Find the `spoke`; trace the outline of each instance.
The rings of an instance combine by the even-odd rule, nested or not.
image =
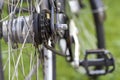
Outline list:
[[[15,52],[21,49],[22,48],[16,48],[18,49],[14,49],[10,52],[12,53],[13,52]],[[8,50],[6,50],[1,52],[4,54],[8,53]],[[24,47],[24,49],[31,48],[33,47],[31,46],[26,46],[28,47]]]
[[[28,9],[24,7],[21,7],[21,9],[27,11],[31,11],[32,13],[32,10],[29,10],[29,7]],[[10,3],[9,4],[10,6],[14,6],[15,7],[17,5]],[[6,4],[8,4],[8,2],[6,1],[3,2]],[[18,7],[16,7],[16,10],[20,8]],[[27,3],[27,5],[28,5],[28,4]]]
[[[34,73],[35,74],[37,71],[37,67],[41,66],[40,65],[40,61],[41,62],[39,58],[38,60],[29,73],[26,77],[25,80],[30,80]]]
[[[90,43],[87,43],[87,46],[89,44],[90,45],[94,44],[92,43],[93,41],[93,34],[89,32],[89,31],[86,26],[84,21],[82,20],[81,19],[79,24],[81,25],[80,29],[82,29],[80,30],[84,32],[80,33],[84,35],[82,36],[85,36],[83,39],[88,40],[86,41]],[[85,44],[84,40],[82,40],[81,44],[84,43],[83,45],[85,48]],[[89,27],[90,27],[90,26],[89,25]],[[92,47],[93,47],[94,46],[92,46]],[[82,38],[81,38],[81,39],[82,39]]]
[[[93,25],[91,20],[90,22],[89,20],[86,15],[87,20],[85,21],[90,25],[85,27],[86,32],[85,30],[86,41],[87,40],[93,49],[94,47],[95,49],[96,45],[95,42],[96,44],[95,37],[96,36],[92,31],[94,30],[95,32],[95,28],[91,29],[93,30],[91,31],[88,29],[86,28],[89,27],[91,28],[95,26]],[[85,15],[84,17],[83,21],[85,19]],[[85,25],[85,22],[84,23]]]
[[[39,80],[39,76],[38,78],[39,74],[39,69],[38,69],[40,64],[39,63],[39,55],[37,53],[37,80]]]
[[[34,55],[30,54],[30,66],[29,73],[31,71],[32,67],[33,56]],[[32,78],[28,79],[31,80],[31,79]]]
[[[14,57],[15,53],[13,56],[13,53],[11,53],[12,58],[13,62],[13,66],[15,69],[15,59]],[[16,78],[18,78],[18,72],[16,72]]]
[[[22,2],[24,0],[18,0],[17,4],[16,4],[13,12],[15,13],[16,10],[18,5],[19,5],[20,1]],[[12,6],[14,6],[13,3]]]
[[[39,14],[40,12],[40,6],[43,1],[43,0],[38,1],[40,0],[36,0],[35,5],[36,10]]]
[[[22,6],[23,0],[21,0],[20,3],[20,7],[19,11],[18,16],[20,16],[22,10]],[[15,13],[15,10],[14,11]]]
[[[14,76],[16,71],[18,67],[19,61],[22,55],[22,52],[25,45],[25,43],[27,39],[28,35],[30,31],[30,29],[27,33],[26,37],[23,43],[22,47],[20,51],[20,53],[17,60],[14,73],[13,72],[12,80],[14,79]]]
[[[8,70],[8,76],[9,74],[8,79],[9,80],[10,80],[11,74],[11,62],[10,64],[11,60],[11,42],[10,38],[11,28],[12,16],[11,14],[10,19],[10,20],[8,24],[8,62],[9,60],[8,67],[9,65]]]
[[[6,68],[9,61],[9,59],[8,57],[3,68],[3,70],[4,72]]]
[[[11,77],[10,73],[11,69],[10,71],[11,68],[10,65],[11,67],[10,63],[11,59],[10,61],[10,47],[9,50],[9,56],[8,60],[9,62],[9,66],[8,71],[9,69],[8,73],[9,77],[7,78],[10,80],[10,75]],[[8,43],[9,43],[9,42],[8,41]]]
[[[24,77],[25,77],[25,72],[24,68],[23,57],[21,57],[21,62],[22,66],[21,64],[22,68],[22,72]],[[23,56],[22,54],[21,56]]]
[[[2,22],[8,19],[11,14],[8,15],[0,20],[0,22]]]
[[[32,38],[34,38],[33,35],[34,37],[32,30],[31,32],[32,28],[31,30],[31,25],[30,24],[32,23],[29,24],[25,18],[26,17],[23,17],[24,19],[25,24],[28,30],[30,29],[30,32],[29,33]],[[33,21],[34,20],[30,21],[33,22]],[[29,26],[30,26],[30,27],[29,28]],[[34,39],[33,40],[34,42]]]
[[[90,28],[91,26],[93,30],[94,29],[94,25],[92,20],[91,22],[88,16],[84,16],[83,20],[84,19],[87,23],[88,21],[88,23],[90,26]]]
[[[27,80],[31,80],[33,76],[34,79],[33,73],[34,75],[35,73],[36,80],[39,80],[39,70],[40,62],[39,55],[38,53],[34,55],[32,52],[30,54],[30,49],[29,50],[29,51],[24,54],[23,55],[24,49],[25,49],[29,48],[31,48],[32,47],[28,44],[30,46],[26,46],[24,45],[28,42],[27,41],[29,42],[27,43],[32,42],[28,40],[29,38],[33,41],[32,43],[34,43],[34,36],[33,30],[31,26],[33,25],[31,25],[33,22],[31,16],[32,15],[34,10],[37,9],[35,10],[40,10],[40,6],[43,0],[30,0],[30,3],[29,0],[25,0],[27,1],[25,3],[24,0],[16,0],[16,3],[15,0],[5,0],[4,2],[6,6],[10,7],[11,8],[10,13],[6,12],[8,13],[7,17],[6,14],[2,14],[3,16],[3,17],[0,21],[1,22],[5,21],[9,23],[4,27],[8,28],[8,38],[7,36],[8,42],[8,50],[4,50],[3,53],[3,54],[8,53],[6,60],[5,58],[4,66],[4,70],[5,72],[8,71],[7,75],[8,79],[9,80],[18,80],[22,78],[23,80],[23,78]],[[24,25],[24,30],[22,33],[22,29],[20,34],[19,36],[18,32],[16,35],[13,30],[14,29],[18,29],[15,31],[19,31],[19,28],[20,26],[17,25],[19,27],[13,27],[15,26],[13,25],[18,24],[14,22],[16,21],[20,21],[16,19],[21,19],[21,17],[23,17]],[[16,38],[22,37],[23,34],[23,38],[22,41],[19,40],[18,42],[12,41],[14,39],[18,39]],[[14,44],[19,46],[15,49],[12,49],[14,46]],[[25,58],[28,63],[26,65],[25,60]],[[27,12],[25,13],[22,11],[26,10]],[[24,33],[25,29],[26,31],[24,35]],[[27,65],[28,67],[28,72],[27,69]],[[24,43],[21,44],[21,43],[22,42]],[[30,19],[32,20],[27,20]],[[37,11],[39,12],[41,11]],[[19,45],[19,41],[20,43]],[[20,28],[21,29],[23,28]],[[5,34],[6,36],[6,33]]]

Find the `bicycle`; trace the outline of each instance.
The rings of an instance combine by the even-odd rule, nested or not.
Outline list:
[[[82,61],[79,60],[79,42],[78,37],[76,31],[76,27],[74,26],[75,27],[72,26],[75,30],[74,33],[73,33],[69,31],[71,27],[72,23],[74,24],[74,22],[69,20],[69,19],[65,14],[65,4],[68,3],[63,0],[24,0],[26,1],[20,0],[14,0],[4,1],[2,0],[0,6],[1,16],[3,15],[2,12],[3,10],[2,5],[7,2],[8,12],[7,10],[8,16],[0,20],[2,26],[1,29],[1,38],[4,38],[5,42],[8,42],[8,54],[5,54],[5,52],[1,52],[2,56],[0,59],[1,73],[0,71],[1,76],[0,79],[3,80],[7,78],[9,80],[15,80],[13,79],[20,80],[18,79],[24,80],[22,79],[29,80],[33,79],[32,80],[36,79],[39,80],[41,77],[40,68],[41,70],[40,64],[42,65],[43,75],[43,79],[46,80],[55,80],[56,78],[56,70],[55,72],[56,64],[56,54],[66,57],[67,61],[71,63],[74,68],[78,69],[78,67],[82,65],[86,70],[88,75],[93,76],[105,74],[112,72],[114,69],[114,60],[110,53],[102,48],[105,48],[104,44],[104,35],[103,31],[102,33],[100,32],[104,30],[103,29],[99,29],[97,28],[102,28],[103,23],[101,24],[97,24],[97,22],[96,23],[98,35],[97,34],[98,44],[98,48],[100,48],[100,50],[95,50],[87,51],[84,60]],[[98,59],[97,57],[96,61],[89,61],[87,57],[91,54],[97,54]],[[93,10],[97,8],[97,9],[102,6],[100,5],[96,5],[97,1],[95,0],[90,0],[91,4],[93,4],[92,9]],[[88,70],[89,66],[95,66],[94,70],[103,70],[103,66],[105,67],[104,72],[98,71],[98,74],[94,71],[91,73],[89,69]],[[61,47],[61,51],[56,50],[55,48],[55,44],[57,43],[60,42]],[[94,13],[94,15],[95,21],[99,22],[98,15],[98,13]],[[75,52],[73,52],[73,51],[72,45],[75,45],[75,47],[73,46],[75,48]],[[31,49],[31,52],[28,53],[29,49],[27,51],[27,47]],[[109,66],[112,66],[112,69],[109,69]],[[29,63],[29,65],[24,63],[23,62]],[[2,67],[2,63],[6,65],[3,65]],[[96,64],[99,62],[101,64]],[[82,5],[82,2],[79,3]],[[28,43],[32,43],[32,45],[30,44]],[[7,59],[4,57],[8,57]],[[27,68],[25,67],[29,67],[29,69]],[[65,43],[66,45],[62,44]],[[8,18],[8,20],[5,19]],[[97,27],[100,26],[102,27]],[[7,69],[5,68],[8,67]],[[5,76],[3,75],[6,74]]]

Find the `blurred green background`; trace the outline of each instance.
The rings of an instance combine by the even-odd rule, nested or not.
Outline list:
[[[116,68],[114,72],[110,74],[103,76],[100,77],[99,80],[120,80],[119,74],[120,72],[120,61],[119,57],[120,59],[119,55],[120,57],[119,51],[120,53],[120,8],[119,10],[120,6],[120,0],[103,0],[106,7],[107,7],[106,14],[106,20],[104,24],[106,40],[106,46],[108,50],[110,50],[113,55],[115,59]],[[75,71],[74,70],[65,60],[65,59],[61,57],[57,57],[57,80],[88,80],[87,76],[86,75],[81,73],[81,74]]]
[[[120,53],[119,55],[120,49],[119,50],[120,46],[120,30],[119,32],[120,28],[120,9],[119,11],[120,5],[120,0],[103,0],[106,7],[107,7],[106,12],[106,20],[104,24],[105,33],[106,41],[106,46],[108,50],[110,50],[114,57],[116,62],[115,61],[116,67],[116,68],[114,72],[110,74],[103,76],[100,77],[99,80],[120,80],[119,74],[120,72],[120,58],[119,60]],[[83,73],[79,73],[72,68],[66,61],[63,57],[57,56],[57,80],[89,80],[87,76],[84,74]],[[5,46],[3,45],[3,47],[7,47]],[[87,1],[89,0],[84,0]],[[27,50],[26,51],[27,53]]]

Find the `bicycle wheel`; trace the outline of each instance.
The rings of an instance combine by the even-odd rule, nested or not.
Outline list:
[[[43,39],[41,39],[41,35],[38,30],[38,26],[40,26],[40,25],[39,21],[42,23],[42,20],[46,19],[46,14],[49,15],[49,13],[48,12],[43,10],[45,8],[40,7],[42,3],[42,5],[44,5],[49,6],[45,4],[49,2],[46,0],[8,0],[4,0],[4,7],[2,10],[2,15],[1,13],[2,18],[0,21],[1,23],[2,21],[2,35],[3,39],[1,39],[2,53],[3,71],[4,77],[5,78],[4,80],[36,80],[42,79],[47,80],[53,80],[52,78],[50,79],[45,79],[44,74],[42,77],[42,73],[43,75],[45,71],[44,66],[48,66],[47,65],[47,64],[45,65],[44,58],[46,53],[42,52],[43,48],[45,48],[38,44],[42,44]],[[42,65],[44,65],[40,67],[40,64]],[[46,22],[49,21],[48,19]],[[41,18],[43,18],[45,19],[41,19]],[[52,73],[52,72],[53,71],[49,72]],[[43,2],[46,1],[48,2]],[[40,18],[39,20],[38,19],[39,18]],[[47,24],[46,26],[48,26]],[[0,79],[2,80],[4,79]],[[5,43],[6,42],[8,43]],[[51,60],[52,62],[52,59]]]

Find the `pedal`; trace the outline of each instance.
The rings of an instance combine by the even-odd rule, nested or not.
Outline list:
[[[115,68],[114,61],[114,60],[111,53],[109,51],[105,50],[101,49],[103,50],[92,50],[86,51],[86,53],[83,61],[80,62],[80,65],[84,67],[88,75],[90,76],[105,75],[105,74],[113,72]],[[92,55],[96,56],[95,55],[97,56],[98,55],[102,56],[101,57],[101,58],[94,57],[96,58],[92,59],[94,58],[90,59],[92,58],[88,57]]]

